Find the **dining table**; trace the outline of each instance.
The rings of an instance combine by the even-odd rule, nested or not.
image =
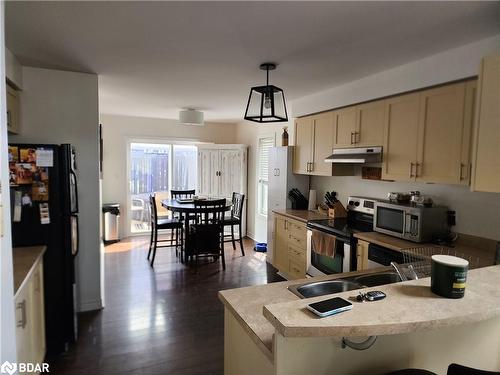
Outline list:
[[[194,200],[185,200],[169,199],[165,199],[161,201],[161,205],[165,208],[172,212],[181,213],[184,220],[184,233],[186,234],[184,238],[185,240],[184,247],[187,257],[191,254],[190,250],[189,241],[189,228],[190,222],[195,214],[197,210],[195,206]],[[230,211],[232,207],[232,203],[226,199],[225,211]],[[212,199],[206,199],[204,201],[209,201]]]

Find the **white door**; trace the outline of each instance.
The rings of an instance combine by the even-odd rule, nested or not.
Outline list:
[[[219,170],[218,155],[218,150],[208,149],[199,149],[198,154],[198,194],[208,196],[218,196],[218,174]]]
[[[241,179],[243,171],[241,170],[243,153],[241,150],[219,150],[220,160],[220,171],[219,175],[220,181],[219,196],[222,197],[231,198],[233,192],[242,192]]]

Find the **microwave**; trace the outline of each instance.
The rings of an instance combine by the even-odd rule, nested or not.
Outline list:
[[[382,233],[415,242],[424,242],[433,240],[437,237],[441,237],[449,233],[447,208],[438,206],[432,207],[418,206],[414,206],[407,204],[401,204],[386,202],[376,202],[374,213],[374,231]]]

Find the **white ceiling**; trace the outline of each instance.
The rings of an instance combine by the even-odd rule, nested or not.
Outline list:
[[[272,61],[279,63],[278,69],[271,73],[271,82],[284,89],[287,100],[297,98],[485,37],[500,33],[500,2],[181,2],[6,2],[6,45],[26,65],[97,73],[99,77],[100,112],[104,113],[177,119],[178,109],[189,107],[204,110],[206,119],[214,121],[233,121],[242,119],[250,86],[264,83],[265,75],[257,68],[261,62]]]

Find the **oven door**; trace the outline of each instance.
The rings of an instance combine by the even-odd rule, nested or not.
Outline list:
[[[318,276],[346,272],[350,272],[351,256],[351,249],[350,242],[347,240],[316,229],[308,229],[307,234],[307,274],[311,276]]]
[[[406,212],[403,207],[391,204],[383,203],[376,202],[375,207],[374,222],[373,227],[375,231],[397,237],[401,238],[405,238],[405,224]]]

